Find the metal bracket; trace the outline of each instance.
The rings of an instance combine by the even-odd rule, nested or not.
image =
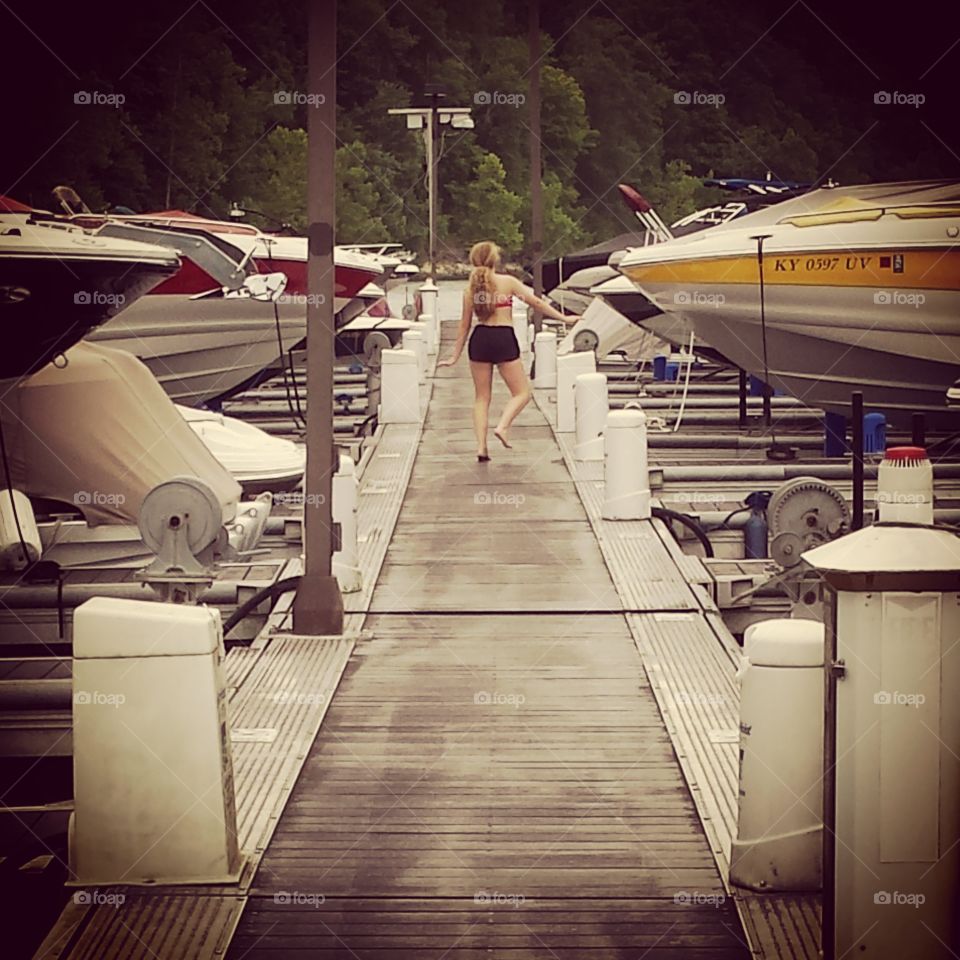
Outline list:
[[[838,681],[845,679],[846,673],[846,667],[844,659],[840,659],[832,662],[829,667],[831,678]]]

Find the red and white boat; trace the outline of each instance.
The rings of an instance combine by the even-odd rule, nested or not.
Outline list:
[[[172,248],[180,255],[181,269],[124,312],[89,334],[88,339],[131,352],[145,362],[171,399],[188,406],[212,404],[239,391],[306,337],[306,307],[302,299],[282,297],[287,278],[282,272],[260,273],[243,251],[211,233],[186,226],[162,226],[106,218],[92,234],[138,240]]]
[[[187,226],[206,231],[227,241],[252,259],[261,273],[282,272],[288,277],[284,296],[290,298],[307,296],[307,266],[308,250],[306,237],[268,234],[249,224],[205,218],[182,210],[167,210],[157,212],[116,217],[117,220],[172,226]],[[335,292],[334,313],[340,313],[370,282],[380,282],[384,277],[385,265],[381,258],[368,255],[356,250],[338,246],[334,251],[335,274]]]
[[[102,215],[64,203],[70,222],[100,235],[145,239],[174,247],[180,255],[183,266],[131,309],[98,329],[89,338],[132,352],[145,362],[172,399],[186,406],[213,405],[250,385],[266,370],[279,365],[286,354],[306,338],[307,286],[307,238],[268,235],[249,225],[209,219],[178,210],[128,215]],[[335,250],[335,312],[357,302],[361,290],[383,274],[383,266],[375,259],[356,252]],[[285,279],[270,295],[250,295],[246,278],[259,275]]]

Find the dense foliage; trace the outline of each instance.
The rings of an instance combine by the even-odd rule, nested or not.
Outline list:
[[[652,199],[668,221],[716,197],[700,181],[710,175],[858,181],[955,175],[960,164],[929,97],[923,107],[874,102],[885,80],[840,33],[803,3],[777,18],[763,2],[586,4],[560,0],[542,5],[542,120],[546,253],[554,256],[636,226],[615,192],[617,182],[630,181]],[[21,200],[48,207],[51,186],[72,184],[94,209],[120,204],[138,210],[176,207],[222,217],[233,202],[303,229],[307,104],[292,102],[305,92],[306,55],[305,5],[232,2],[158,5],[121,16],[93,4],[80,21],[44,20],[39,8],[20,2],[2,12],[7,52],[3,82],[19,93],[7,116],[11,144],[3,151],[3,188]],[[425,250],[426,201],[423,140],[387,109],[419,103],[425,82],[442,84],[449,104],[473,107],[475,130],[448,130],[442,141],[439,231],[443,246],[454,251],[480,237],[494,237],[511,252],[527,249],[529,229],[526,5],[490,0],[483,5],[446,0],[352,0],[339,6],[337,238],[344,243],[395,240]],[[927,83],[950,74],[949,59],[932,67]],[[80,91],[101,102],[75,102]]]

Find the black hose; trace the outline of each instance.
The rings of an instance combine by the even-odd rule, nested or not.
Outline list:
[[[273,305],[276,333],[284,385],[288,408],[296,426],[298,418],[301,425],[306,428],[306,421],[302,410],[293,361],[292,352],[284,351],[278,305],[275,299]],[[288,364],[291,379],[293,383],[293,392],[296,402],[296,413],[291,402],[291,390],[288,381]],[[267,243],[267,261],[272,270],[276,268],[272,258],[271,245]],[[283,362],[286,354],[287,363]]]
[[[714,552],[712,544],[702,526],[690,516],[663,507],[652,507],[651,512],[653,516],[665,521],[675,521],[680,523],[692,532],[704,548],[707,558],[714,558]]]
[[[19,540],[24,563],[28,569],[31,565],[29,551],[22,528],[14,494],[14,489],[4,435],[2,419],[0,422],[0,455],[2,455],[2,462],[7,491],[9,496],[12,515]]]
[[[362,421],[358,424],[355,424],[353,429],[354,437],[360,437],[364,435],[364,432],[369,424],[377,419],[378,415],[377,412],[369,415]]]
[[[223,626],[224,637],[255,608],[266,599],[274,598],[292,590],[297,589],[302,578],[298,575],[279,580],[258,591],[235,609]]]
[[[730,521],[733,517],[746,512],[751,512],[752,508],[748,506],[743,506],[731,511],[722,521],[719,526],[721,528],[727,528]]]

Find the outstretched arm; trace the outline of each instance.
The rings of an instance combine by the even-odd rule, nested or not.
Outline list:
[[[473,311],[469,288],[464,291],[462,312],[458,330],[458,335],[454,345],[453,352],[450,358],[438,361],[438,366],[451,366],[459,360],[468,334]]]
[[[513,295],[541,313],[561,322],[574,321],[579,320],[578,316],[563,314],[543,299],[535,296],[532,291],[516,278],[512,278],[514,286]]]

